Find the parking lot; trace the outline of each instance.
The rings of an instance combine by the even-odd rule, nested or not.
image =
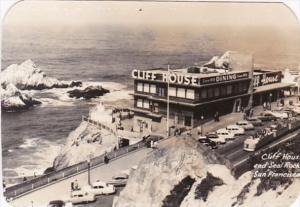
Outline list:
[[[288,129],[288,123],[295,122],[293,123],[300,122],[300,113],[298,112],[300,108],[298,104],[290,107],[290,105],[282,107],[274,108],[276,110],[270,111],[267,110],[262,112],[263,115],[267,114],[268,118],[262,117],[261,120],[263,120],[261,126],[254,126],[254,129],[250,130],[245,130],[245,133],[242,135],[234,136],[234,139],[228,140],[224,143],[218,143],[215,148],[211,144],[205,143],[200,143],[205,145],[212,150],[216,152],[222,157],[229,161],[232,168],[235,168],[241,166],[245,166],[245,164],[251,155],[255,154],[258,151],[271,147],[275,145],[291,138],[295,138],[298,133],[298,128],[281,136],[275,138],[269,143],[264,146],[260,146],[259,149],[255,149],[251,152],[244,149],[244,141],[247,139],[252,139],[262,133],[267,133],[268,129],[270,134],[276,133],[276,131],[280,129],[275,129],[275,128],[283,125],[283,128]],[[256,116],[261,116],[261,113],[255,115]],[[199,138],[206,139],[202,136],[199,136]],[[217,134],[218,130],[214,133]],[[201,142],[205,142],[204,140],[200,141]]]

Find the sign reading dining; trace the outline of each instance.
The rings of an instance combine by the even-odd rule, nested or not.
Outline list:
[[[229,81],[239,79],[248,78],[249,76],[248,72],[225,74],[217,76],[202,78],[200,78],[196,76],[186,74],[174,73],[170,72],[169,74],[167,73],[158,73],[154,71],[142,71],[138,70],[134,69],[136,70],[132,70],[132,77],[136,79],[146,80],[159,81],[167,82],[175,84],[186,85],[198,86],[201,85],[210,84]]]

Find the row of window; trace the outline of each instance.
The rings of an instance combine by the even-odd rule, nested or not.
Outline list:
[[[194,89],[190,89],[175,87],[169,87],[169,96],[171,96],[181,98],[191,99],[195,99],[195,91]]]
[[[154,84],[144,83],[138,82],[137,85],[137,91],[142,92],[156,94],[156,85]]]
[[[203,99],[207,99],[219,97],[225,97],[227,96],[239,94],[247,92],[248,88],[248,83],[244,82],[241,82],[237,83],[228,85],[205,88],[200,89],[200,98]],[[171,86],[170,88],[169,86],[169,96],[181,98],[194,100],[195,98],[195,91],[194,89],[190,89],[178,87]],[[155,94],[161,96],[166,96],[166,89],[163,87],[158,87],[154,84],[138,82],[137,85],[137,91],[146,93]]]
[[[148,99],[144,99],[138,98],[137,101],[136,105],[138,106],[136,107],[148,109],[150,108],[150,101]]]
[[[248,84],[244,82],[240,82],[238,83],[229,85],[221,86],[216,87],[204,88],[200,90],[200,98],[203,99],[220,97],[224,97],[237,94],[246,93],[248,90]]]

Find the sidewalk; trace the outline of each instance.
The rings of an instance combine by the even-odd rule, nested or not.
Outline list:
[[[209,121],[203,124],[203,135],[204,135],[209,132],[215,131],[221,128],[225,128],[227,126],[231,124],[235,124],[236,122],[244,119],[244,114],[242,113],[229,113],[231,114],[227,114],[220,117],[220,121],[219,122],[215,122],[214,120]],[[256,116],[263,112],[263,106],[257,106],[253,108],[254,111],[253,116]],[[193,138],[198,138],[198,132],[201,132],[201,126],[198,127],[193,129],[192,129],[191,133]],[[289,97],[284,98],[285,104],[285,106],[289,105],[289,101],[291,100],[295,103],[297,103],[297,97],[293,96]],[[273,110],[278,108],[277,103],[278,102],[272,102],[271,105],[271,109]]]

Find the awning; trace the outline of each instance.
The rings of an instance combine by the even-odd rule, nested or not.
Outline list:
[[[258,93],[274,90],[278,89],[282,89],[292,87],[296,86],[295,85],[294,83],[287,83],[279,82],[281,83],[277,83],[261,86],[260,86],[254,89],[254,93]]]

